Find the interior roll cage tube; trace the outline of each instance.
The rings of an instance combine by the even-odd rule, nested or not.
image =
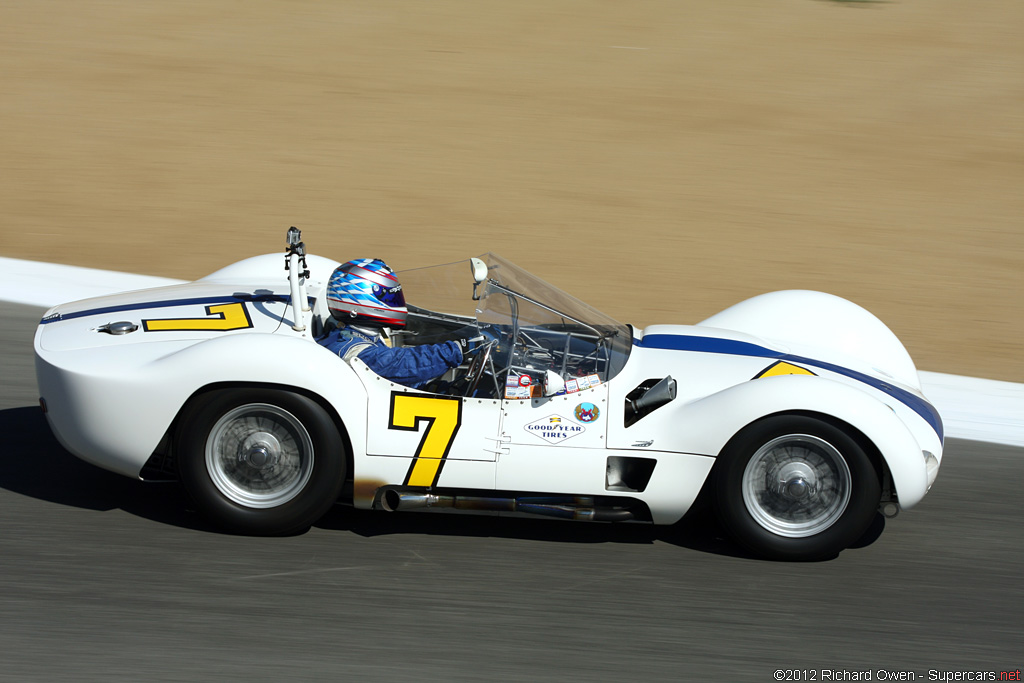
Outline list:
[[[608,341],[619,334],[619,330],[602,331],[590,324],[571,315],[567,314],[533,298],[510,288],[492,278],[487,280],[490,289],[505,294],[509,301],[512,324],[511,342],[514,346],[521,335],[537,349],[547,352],[555,349],[548,349],[524,331],[519,322],[519,309],[518,300],[520,299],[582,327],[593,333],[595,346],[594,353],[595,366],[603,361],[607,370],[611,362],[611,351]],[[571,348],[573,338],[587,338],[567,330],[562,356],[561,366],[558,371],[563,377],[568,368],[568,362],[572,355]],[[509,357],[509,365],[495,375],[516,369],[525,370],[529,368],[515,365],[514,352]],[[528,350],[528,346],[524,343],[524,351]],[[603,360],[598,356],[603,351]],[[590,354],[580,357],[585,360]]]

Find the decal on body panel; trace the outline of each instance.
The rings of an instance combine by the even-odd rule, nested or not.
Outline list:
[[[403,484],[410,486],[436,486],[444,463],[462,423],[462,400],[457,397],[444,397],[392,392],[388,429],[418,431],[423,423],[427,424]]]
[[[752,379],[764,378],[783,375],[808,375],[815,376],[815,373],[802,367],[783,361],[777,361],[766,368]]]
[[[532,394],[532,378],[528,375],[515,375],[510,373],[506,379],[506,384],[505,399],[512,400],[522,400],[531,398]]]
[[[600,410],[595,404],[585,402],[577,405],[574,412],[576,420],[584,423],[588,423],[596,421],[600,415]]]
[[[208,317],[202,318],[148,319],[142,321],[144,330],[148,332],[157,331],[228,331],[252,328],[253,324],[244,303],[238,302],[232,303],[206,306],[205,310]]]
[[[598,374],[593,374],[566,380],[565,393],[569,394],[574,393],[595,387],[601,384]]]
[[[557,415],[550,415],[539,420],[526,424],[523,429],[549,443],[558,444],[563,442],[586,431],[584,426],[574,423],[570,419]]]

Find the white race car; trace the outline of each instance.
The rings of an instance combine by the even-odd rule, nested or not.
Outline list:
[[[255,534],[287,534],[310,526],[337,501],[384,511],[445,509],[583,520],[676,523],[705,489],[721,521],[734,538],[759,555],[783,560],[831,557],[859,539],[879,512],[889,517],[918,503],[933,484],[942,456],[943,422],[922,394],[915,365],[900,342],[877,318],[851,302],[815,291],[782,291],[754,297],[693,326],[657,325],[640,330],[618,322],[495,255],[398,273],[409,304],[408,326],[389,337],[395,347],[438,342],[471,325],[494,340],[447,374],[418,391],[378,376],[356,357],[349,364],[316,342],[331,323],[324,287],[338,261],[306,255],[297,230],[291,229],[283,270],[280,254],[252,257],[191,283],[57,305],[42,318],[34,342],[42,407],[57,438],[72,454],[108,470],[145,480],[179,478],[202,511],[226,530]]]

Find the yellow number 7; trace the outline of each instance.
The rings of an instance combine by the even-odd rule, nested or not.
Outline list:
[[[427,396],[394,392],[391,396],[389,429],[417,431],[425,421],[426,427],[403,484],[410,486],[436,486],[442,467],[461,425],[462,403],[461,398]]]
[[[238,302],[218,305],[205,306],[206,315],[213,317],[199,318],[167,319],[146,319],[142,321],[145,332],[162,331],[228,331],[251,328],[254,326],[243,302]]]

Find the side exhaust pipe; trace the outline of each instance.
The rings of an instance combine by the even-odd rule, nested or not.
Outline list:
[[[383,509],[390,512],[405,510],[429,508],[450,508],[469,511],[488,511],[515,512],[582,521],[626,521],[634,518],[633,511],[623,508],[597,506],[593,497],[551,496],[526,496],[513,498],[441,495],[418,492],[405,492],[388,488],[379,500]]]
[[[392,489],[388,489],[381,498],[381,503],[384,510],[391,511],[436,507],[445,508],[453,508],[469,510],[507,511],[515,511],[515,499],[509,498],[494,498],[463,496],[440,495],[415,492],[402,492]]]

